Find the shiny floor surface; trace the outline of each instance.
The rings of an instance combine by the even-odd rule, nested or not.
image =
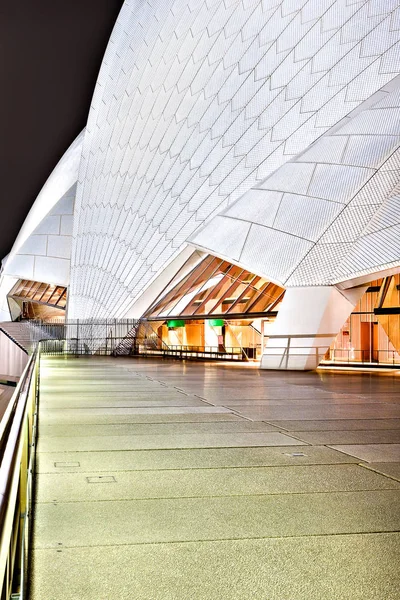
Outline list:
[[[42,358],[37,465],[37,493],[34,525],[31,600],[191,600],[399,600],[400,514],[400,375],[394,371],[388,374],[269,372],[246,366],[153,360],[97,358],[74,359]]]

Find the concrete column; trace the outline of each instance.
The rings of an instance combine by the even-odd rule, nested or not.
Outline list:
[[[271,333],[263,353],[260,367],[264,369],[303,370],[311,370],[316,368],[322,359],[344,323],[365,291],[366,287],[362,287],[345,290],[339,290],[334,286],[317,286],[313,287],[299,287],[287,289],[276,319],[271,326]]]

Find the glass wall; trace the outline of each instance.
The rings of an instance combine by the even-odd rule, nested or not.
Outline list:
[[[19,280],[13,287],[7,296],[11,314],[13,320],[20,320],[39,319],[44,321],[49,320],[57,320],[61,322],[65,320],[65,309],[67,301],[67,287],[27,280]]]
[[[170,348],[204,352],[237,353],[242,354],[244,359],[258,360],[261,355],[261,318],[275,315],[284,294],[283,288],[238,266],[213,256],[197,252],[195,260],[191,257],[156,300],[145,316],[156,330],[160,340]]]
[[[332,345],[326,358],[331,361],[340,362],[360,362],[374,364],[400,364],[400,274],[390,277],[381,279],[371,282],[365,293],[346,322]]]
[[[277,285],[228,262],[209,255],[204,255],[198,264],[187,273],[186,264],[181,270],[182,276],[178,273],[171,284],[163,292],[145,315],[149,319],[176,317],[223,316],[243,315],[262,313],[275,310],[278,302],[283,298],[284,290]]]

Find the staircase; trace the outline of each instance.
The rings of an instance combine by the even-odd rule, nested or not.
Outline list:
[[[19,347],[27,353],[31,354],[39,341],[43,339],[62,339],[64,332],[64,326],[58,324],[46,325],[39,321],[22,321],[20,322],[4,322],[0,323],[0,330]]]
[[[118,356],[125,356],[137,354],[146,354],[147,351],[160,351],[167,350],[168,347],[162,340],[148,322],[144,321],[138,320],[123,340],[118,343],[112,352],[113,355]]]
[[[112,351],[113,356],[126,356],[137,353],[135,351],[136,342],[137,344],[138,331],[140,327],[140,321],[137,321],[134,325],[128,332],[125,338],[117,344],[117,345]]]

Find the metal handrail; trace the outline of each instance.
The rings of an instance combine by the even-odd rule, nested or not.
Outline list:
[[[0,423],[0,446],[1,454],[0,477],[0,582],[1,598],[24,598],[27,587],[27,542],[31,523],[30,514],[32,499],[34,461],[36,434],[36,407],[38,398],[39,352],[37,348],[29,360]]]
[[[19,380],[12,396],[9,402],[1,420],[0,421],[0,453],[7,439],[7,429],[9,428],[11,419],[15,411],[18,400],[22,389],[25,384],[27,378],[32,365],[35,358],[35,354],[31,355],[25,368]]]
[[[192,345],[169,345],[168,350],[186,351],[191,352],[213,353],[236,354],[241,354],[243,348],[239,347],[222,347],[225,349],[221,350],[219,346]]]

